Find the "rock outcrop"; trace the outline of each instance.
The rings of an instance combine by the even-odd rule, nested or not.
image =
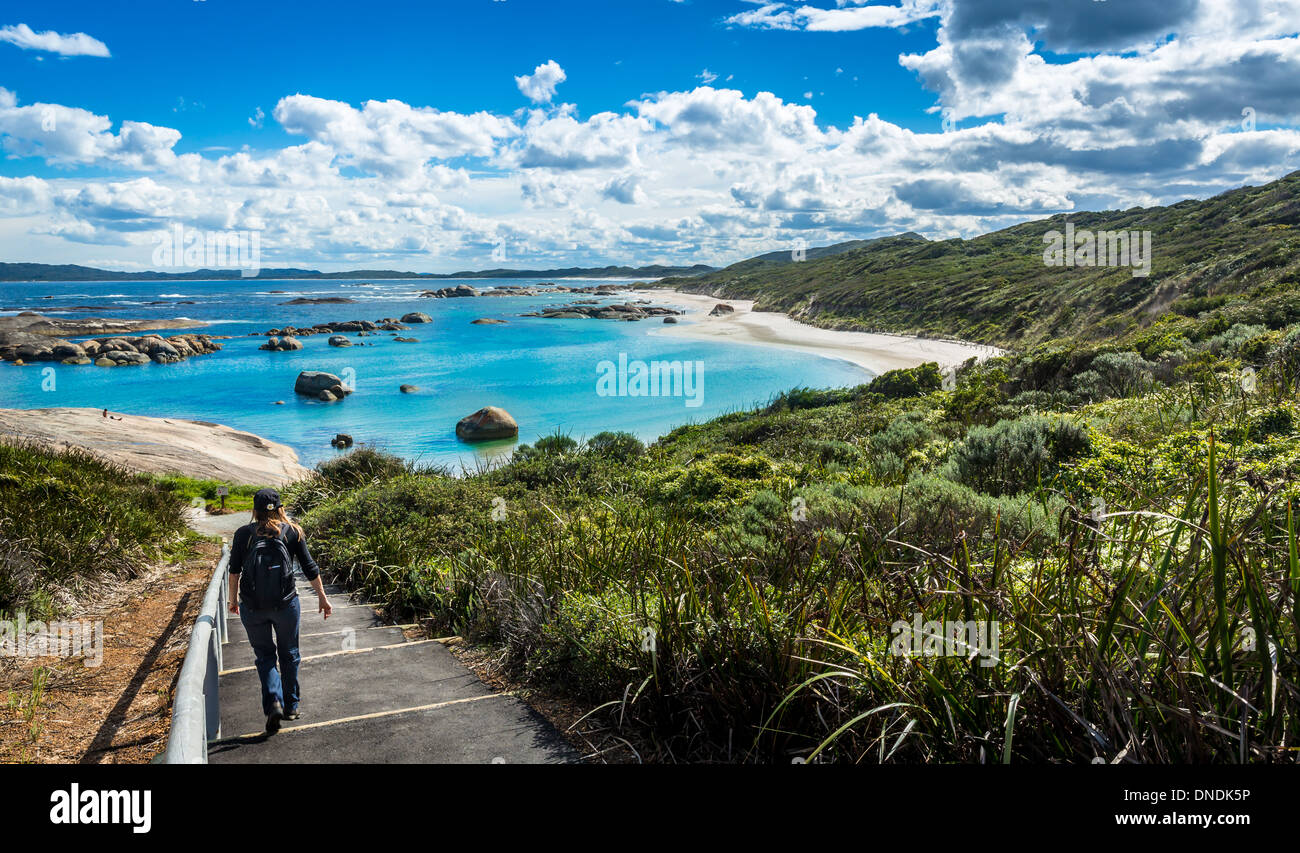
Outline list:
[[[344,334],[371,335],[383,331],[395,332],[408,330],[409,326],[403,325],[398,319],[386,318],[375,322],[364,320],[356,320],[322,323],[309,327],[297,327],[290,325],[269,330],[263,333],[254,333],[250,336],[284,337],[308,337],[321,334],[333,335]]]
[[[0,409],[0,440],[30,442],[62,451],[71,446],[130,469],[155,474],[175,474],[198,479],[211,479],[229,483],[279,486],[310,476],[312,472],[299,464],[295,450],[252,434],[211,423],[169,418],[154,418],[118,413],[111,419],[103,417],[101,408],[49,408],[45,409]]]
[[[626,303],[605,305],[593,304],[592,299],[557,308],[549,308],[542,311],[540,316],[549,319],[584,319],[588,318],[627,321],[639,321],[649,317],[678,315],[683,312],[668,307]],[[534,314],[524,316],[538,316]]]
[[[20,332],[51,337],[77,337],[93,335],[132,334],[147,330],[164,330],[202,327],[205,323],[187,318],[141,320],[116,318],[86,317],[77,319],[48,317],[35,312],[24,311],[12,316],[0,317],[0,334],[11,332]]]
[[[501,285],[480,294],[485,297],[522,296],[538,296],[540,291],[535,288],[512,285]]]
[[[102,367],[153,363],[164,364],[175,363],[196,355],[211,353],[222,348],[208,335],[185,334],[164,338],[158,335],[105,337],[77,343],[37,333],[0,331],[0,358],[9,361],[27,363],[56,361],[61,363],[80,364],[94,363]]]
[[[462,284],[452,287],[446,287],[435,290],[426,290],[419,295],[423,298],[455,298],[476,297],[481,294],[477,289],[469,285]]]

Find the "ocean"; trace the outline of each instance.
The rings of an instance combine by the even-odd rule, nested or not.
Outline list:
[[[416,461],[471,468],[556,431],[580,440],[605,430],[625,430],[648,442],[679,426],[766,404],[775,394],[797,387],[850,387],[869,380],[872,374],[847,362],[791,350],[662,336],[658,317],[636,322],[526,318],[523,313],[597,297],[565,293],[449,299],[419,298],[418,291],[470,284],[482,290],[504,285],[536,286],[542,280],[272,280],[258,278],[222,281],[0,283],[0,315],[29,310],[58,317],[191,318],[209,323],[205,328],[160,331],[163,336],[186,332],[232,336],[218,353],[193,357],[181,363],[107,368],[42,363],[21,367],[0,363],[0,408],[94,407],[140,415],[208,421],[229,425],[293,447],[307,466],[339,454],[329,443],[337,432]],[[300,338],[305,348],[292,352],[259,351],[266,338],[248,336],[274,328],[359,319],[374,321],[417,310],[434,320],[401,333],[420,343],[397,343],[386,331],[372,337],[349,336],[352,348],[329,347],[326,334]],[[698,374],[688,396],[637,396],[638,384],[626,382],[627,364],[678,360]],[[520,424],[519,440],[469,446],[455,436],[456,421],[488,404],[506,409]],[[351,380],[356,392],[340,402],[324,403],[294,394],[294,380],[302,370],[323,370]],[[356,304],[282,305],[298,298],[352,298]],[[667,291],[652,303],[684,307]],[[561,284],[581,287],[610,281],[568,279]],[[472,325],[477,317],[507,320],[505,325]],[[81,304],[114,310],[66,311]],[[419,386],[417,394],[400,393],[402,383]],[[621,295],[601,302],[628,301]]]

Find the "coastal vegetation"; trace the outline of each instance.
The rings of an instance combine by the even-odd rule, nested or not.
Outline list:
[[[20,442],[0,442],[0,613],[26,612],[30,618],[46,618],[60,613],[60,602],[76,597],[98,582],[133,578],[183,546],[186,532],[183,497],[193,486],[182,478],[158,478],[133,472],[78,450],[64,450]]]
[[[489,645],[509,678],[569,697],[591,711],[580,726],[596,755],[656,761],[999,762],[1285,762],[1300,731],[1300,544],[1297,540],[1300,310],[1295,222],[1297,175],[1274,184],[1153,211],[1074,215],[1078,227],[1154,230],[1153,272],[1045,266],[1040,239],[1051,219],[968,241],[924,242],[907,235],[802,263],[759,261],[674,285],[798,313],[821,324],[964,336],[1016,348],[1003,357],[965,363],[947,382],[936,364],[887,373],[856,389],[791,391],[758,409],[680,428],[647,447],[626,434],[604,433],[582,444],[562,434],[519,448],[508,464],[458,477],[362,449],[328,464],[289,493],[325,567],[401,616]]]
[[[647,448],[626,434],[603,434],[583,444],[559,435],[519,448],[510,464],[466,477],[421,469],[366,448],[327,465],[290,492],[323,562],[345,582],[442,633],[460,633],[497,648],[514,678],[568,694],[596,709],[587,723],[647,761],[1275,761],[1299,732],[1296,491],[1296,384],[1300,377],[1300,328],[1224,330],[1212,315],[1189,328],[1188,345],[1149,360],[1136,351],[1082,345],[1008,356],[961,370],[955,389],[942,390],[936,365],[889,373],[856,390],[789,392],[765,408],[682,428]],[[898,624],[997,624],[996,652],[897,654]]]

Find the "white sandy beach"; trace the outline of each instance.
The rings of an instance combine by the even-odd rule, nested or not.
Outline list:
[[[101,409],[77,408],[0,409],[0,439],[26,440],[53,447],[76,447],[133,470],[150,473],[171,474],[243,484],[277,486],[306,476],[311,472],[300,464],[293,448],[227,426],[180,419],[146,417],[110,412],[113,418],[105,418]]]
[[[690,313],[680,317],[677,325],[666,325],[654,334],[792,349],[847,361],[878,375],[890,370],[913,367],[926,362],[937,362],[941,368],[962,363],[973,356],[981,360],[1003,353],[995,347],[958,341],[926,339],[912,336],[829,330],[807,325],[778,312],[757,312],[752,310],[753,302],[744,300],[721,300],[709,296],[671,291],[648,290],[632,292],[628,295],[687,308]],[[731,314],[708,317],[708,312],[720,301],[725,301],[736,310]]]

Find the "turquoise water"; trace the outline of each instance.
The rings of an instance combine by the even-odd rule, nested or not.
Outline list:
[[[557,320],[519,317],[526,312],[594,297],[556,292],[534,296],[422,299],[415,292],[463,283],[458,281],[271,280],[248,281],[0,283],[0,314],[29,309],[54,316],[187,317],[211,323],[195,332],[232,336],[218,353],[195,357],[178,364],[112,368],[40,364],[23,367],[0,363],[0,408],[93,407],[141,415],[220,422],[292,446],[308,466],[338,453],[328,443],[339,432],[412,459],[466,467],[509,451],[517,442],[472,447],[457,440],[456,421],[488,404],[506,408],[520,424],[520,443],[560,430],[580,440],[603,430],[626,430],[648,442],[678,426],[766,403],[774,394],[796,387],[848,387],[870,379],[870,373],[845,362],[788,350],[663,336],[661,321]],[[598,364],[618,361],[621,353],[629,360],[698,362],[702,378],[699,407],[687,407],[685,397],[601,396],[597,391]],[[302,327],[321,322],[398,317],[412,310],[429,314],[434,321],[400,334],[420,339],[418,344],[395,343],[388,333],[350,340],[376,345],[330,348],[325,335],[302,338],[302,351],[278,353],[258,351],[265,338],[248,335],[287,325]],[[356,392],[340,403],[323,403],[293,394],[294,380],[301,370],[323,370],[354,380]],[[280,304],[297,296],[355,298],[357,304],[292,306]],[[467,281],[483,290],[498,285],[536,285],[536,279]],[[506,319],[508,325],[471,325],[479,316]],[[64,311],[74,305],[110,306],[118,310]],[[419,393],[401,394],[400,384],[417,384]],[[653,303],[674,305],[672,293],[665,293]],[[195,304],[149,305],[154,300]],[[53,366],[52,384],[41,370]],[[571,286],[599,283],[566,281]]]

